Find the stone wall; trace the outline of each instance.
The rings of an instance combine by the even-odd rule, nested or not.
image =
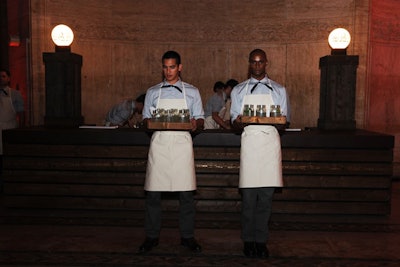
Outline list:
[[[102,123],[105,114],[110,107],[124,98],[136,96],[161,80],[161,56],[167,50],[176,50],[181,54],[183,62],[182,79],[199,87],[204,102],[212,93],[212,86],[218,80],[225,81],[231,77],[241,81],[247,78],[247,61],[249,52],[255,48],[265,49],[269,57],[268,72],[271,78],[286,86],[290,97],[292,109],[292,128],[316,127],[319,114],[320,77],[319,58],[331,54],[327,39],[330,31],[337,27],[346,27],[352,35],[352,41],[347,54],[360,56],[357,81],[356,118],[358,128],[364,128],[367,48],[369,0],[296,1],[282,0],[255,0],[251,1],[235,0],[135,0],[87,0],[78,2],[67,0],[31,0],[32,55],[32,90],[31,109],[33,125],[42,125],[45,113],[44,66],[41,53],[55,51],[50,36],[52,28],[61,23],[69,25],[75,31],[75,40],[72,46],[72,52],[83,56],[82,79],[82,113],[86,123]]]

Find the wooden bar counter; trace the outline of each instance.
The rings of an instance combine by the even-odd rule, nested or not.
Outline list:
[[[143,218],[144,202],[143,186],[146,168],[147,156],[151,133],[138,129],[48,129],[40,128],[31,128],[7,130],[3,132],[4,148],[4,200],[7,208],[121,211],[137,212]],[[286,132],[281,135],[283,175],[285,187],[276,191],[273,204],[273,218],[277,218],[281,215],[292,217],[308,215],[340,216],[389,215],[390,211],[392,168],[394,140],[393,136],[359,130],[339,131],[323,131],[316,129],[310,129],[297,132]],[[238,182],[240,147],[240,134],[226,131],[204,131],[194,136],[195,160],[198,188],[196,195],[197,212],[213,219],[235,217],[239,215],[241,202],[237,186]],[[173,193],[164,195],[163,209],[173,212],[177,211],[178,203]]]

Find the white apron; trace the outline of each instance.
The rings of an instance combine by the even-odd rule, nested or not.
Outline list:
[[[204,129],[219,129],[220,127],[220,125],[216,122],[215,121],[212,116],[209,116],[205,118],[204,123]]]
[[[279,187],[283,186],[281,158],[281,150],[280,137],[278,132],[274,126],[266,125],[250,125],[245,127],[241,137],[240,167],[239,184],[239,188],[272,187]],[[273,100],[270,94],[254,95],[247,95],[248,85],[247,83],[246,94],[243,100],[242,111],[245,104],[251,104],[255,107],[262,104],[268,107],[274,104]]]
[[[192,138],[189,132],[185,131],[156,131],[152,135],[148,158],[145,184],[144,189],[147,191],[191,191],[196,190],[196,185],[193,148]],[[161,87],[157,104],[157,108],[172,109],[187,109],[184,84],[183,87],[183,99],[160,99],[161,93]]]
[[[225,121],[230,121],[231,117],[230,116],[231,103],[231,99],[227,99],[227,100],[224,107],[221,110],[219,114],[220,117]]]
[[[7,88],[3,88],[5,89],[8,95],[6,95],[2,92],[0,92],[0,105],[1,109],[0,116],[0,132],[1,130],[0,137],[0,155],[4,154],[3,153],[2,132],[2,130],[8,129],[12,129],[17,127],[16,112],[13,106],[11,96],[11,92],[12,91]]]

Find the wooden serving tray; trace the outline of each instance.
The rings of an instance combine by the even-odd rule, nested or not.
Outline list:
[[[265,117],[247,116],[242,116],[241,118],[241,122],[247,124],[269,124],[273,125],[278,124],[286,124],[286,116],[274,117]]]
[[[158,122],[151,119],[147,121],[147,127],[148,129],[157,130],[191,130],[192,128],[192,124],[189,122]]]

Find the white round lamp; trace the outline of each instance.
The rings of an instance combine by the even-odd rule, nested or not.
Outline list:
[[[346,55],[346,50],[349,45],[351,40],[351,36],[349,32],[346,29],[342,28],[337,28],[330,32],[328,39],[328,42],[332,50],[332,55],[343,54],[341,55]]]
[[[62,50],[66,50],[70,51],[70,46],[74,40],[74,36],[73,32],[69,26],[63,24],[59,24],[52,29],[51,36],[53,41],[56,46],[56,50],[57,52],[60,48]]]

